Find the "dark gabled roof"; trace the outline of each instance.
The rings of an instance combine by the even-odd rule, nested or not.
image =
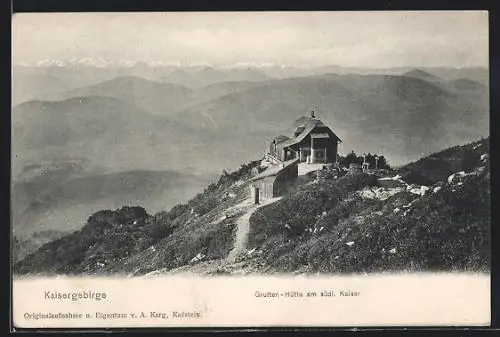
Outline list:
[[[298,128],[301,127],[305,128],[308,124],[312,122],[317,123],[319,122],[325,126],[319,119],[310,117],[311,116],[301,116],[293,122],[292,127],[294,131]]]
[[[282,143],[282,142],[290,139],[288,136],[282,135],[280,135],[274,138],[274,142],[277,144]]]
[[[305,128],[305,126],[301,126],[297,127],[294,133],[295,134],[299,134],[303,132]]]
[[[250,181],[254,181],[259,180],[266,177],[278,175],[277,174],[287,167],[294,164],[298,162],[299,158],[295,158],[270,167],[256,176],[248,180]]]
[[[297,128],[304,127],[304,129],[298,136],[294,138],[290,138],[287,140],[279,143],[280,147],[284,148],[301,142],[309,133],[317,127],[325,127],[331,129],[320,120],[315,118],[307,117],[302,117],[296,121],[296,125],[298,124]],[[332,132],[339,141],[341,141],[339,137],[332,131]]]
[[[294,122],[294,126],[297,128],[299,127],[303,127],[305,128],[312,123],[318,126],[322,127],[326,127],[326,126],[321,120],[307,116],[303,116],[299,118]]]

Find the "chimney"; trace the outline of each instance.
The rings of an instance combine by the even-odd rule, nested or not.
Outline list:
[[[311,118],[314,119],[315,119],[315,115],[314,110],[311,110]]]

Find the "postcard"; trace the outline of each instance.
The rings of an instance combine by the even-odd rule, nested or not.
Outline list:
[[[12,16],[12,162],[11,196],[13,328],[237,327],[489,326],[490,322],[490,217],[488,12],[482,11],[259,12],[165,12],[23,13]]]

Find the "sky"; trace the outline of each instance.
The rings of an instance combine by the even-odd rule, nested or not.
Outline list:
[[[486,11],[417,11],[413,12],[234,12],[82,13],[23,13],[14,15],[12,31],[13,64],[34,64],[43,60],[63,60],[99,57],[114,60],[126,59],[135,62],[178,62],[215,64],[256,63],[311,67],[330,65],[353,67],[443,66],[455,67],[488,66],[488,15]]]

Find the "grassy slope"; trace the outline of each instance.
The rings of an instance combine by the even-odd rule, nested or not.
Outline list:
[[[257,162],[253,162],[242,166],[239,170],[221,177],[217,184],[212,184],[187,203],[175,206],[168,212],[159,212],[153,216],[146,213],[145,209],[138,207],[127,207],[122,209],[101,211],[92,215],[82,229],[60,239],[46,244],[15,265],[15,272],[19,274],[36,273],[58,274],[63,273],[96,273],[109,271],[143,273],[162,268],[173,268],[187,264],[194,256],[201,252],[211,259],[221,258],[227,255],[232,246],[234,216],[220,222],[220,216],[246,196],[247,189],[245,185],[232,185],[237,181],[248,177],[249,171]]]
[[[340,200],[330,207],[325,203],[303,203],[301,208],[294,208],[288,219],[276,219],[272,216],[279,213],[280,204],[274,206],[251,219],[253,226],[253,233],[251,247],[258,247],[263,251],[271,270],[287,272],[306,267],[309,272],[351,272],[421,270],[481,270],[488,269],[489,257],[489,194],[488,189],[489,181],[483,178],[467,182],[462,189],[454,191],[448,187],[443,188],[440,192],[420,198],[406,192],[401,192],[385,202],[381,201],[365,200],[360,196]],[[307,207],[315,216],[302,223],[297,223],[295,216]],[[399,208],[415,199],[410,212],[406,214],[394,213],[394,209]],[[306,230],[310,228],[323,230],[316,235]],[[310,193],[302,192],[302,199],[309,200]],[[289,225],[290,229],[285,228],[285,221]]]
[[[316,272],[356,272],[400,270],[485,270],[489,268],[489,170],[486,163],[484,172],[466,178],[462,185],[446,184],[436,193],[428,193],[422,197],[403,191],[386,200],[366,199],[353,192],[364,186],[377,184],[367,175],[346,175],[336,182],[322,181],[312,184],[272,205],[257,212],[251,219],[250,248],[261,249],[270,270],[287,272],[303,268]],[[403,169],[417,170],[423,176],[430,176],[436,181],[446,179],[451,171],[446,164],[453,161],[455,171],[468,170],[470,149],[479,144],[475,151],[478,155],[487,148],[487,139],[481,142],[449,149],[409,165]],[[414,201],[406,213],[404,206]],[[439,162],[444,168],[438,173]],[[396,208],[403,210],[395,213]]]
[[[482,154],[489,154],[489,138],[464,145],[457,145],[413,162],[403,166],[400,170],[400,173],[406,176],[409,183],[414,182],[418,184],[432,184],[445,179],[451,174],[462,170],[466,171],[470,171],[475,167],[480,165],[480,158]]]
[[[40,248],[44,244],[51,241],[55,240],[67,234],[67,232],[52,230],[47,230],[43,231],[36,232],[32,235],[27,237],[25,236],[14,236],[12,242],[12,260],[15,262],[21,261],[24,257]]]

